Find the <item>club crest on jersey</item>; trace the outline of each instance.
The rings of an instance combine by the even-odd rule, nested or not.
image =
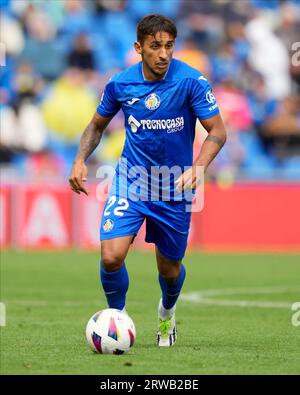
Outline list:
[[[105,223],[104,221],[103,230],[106,232],[108,232],[112,230],[114,225],[113,221],[109,219],[106,219]]]
[[[145,105],[149,110],[153,110],[157,109],[160,105],[161,99],[160,101],[160,97],[157,94],[153,93],[149,95],[148,95],[145,100]]]

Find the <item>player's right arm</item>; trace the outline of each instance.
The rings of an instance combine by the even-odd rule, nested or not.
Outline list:
[[[104,131],[113,117],[119,110],[121,106],[116,96],[114,83],[110,80],[105,88],[96,112],[90,122],[87,126],[81,138],[77,154],[73,164],[69,180],[70,186],[73,191],[79,194],[82,192],[88,195],[88,193],[84,187],[83,183],[87,180],[87,169],[85,162],[99,144]]]
[[[112,118],[113,117],[105,117],[101,116],[98,112],[96,112],[84,131],[81,137],[76,157],[74,161],[73,165],[69,179],[69,183],[72,190],[78,194],[82,192],[88,195],[88,193],[85,188],[83,184],[87,178],[87,168],[85,162],[99,144],[101,140],[104,131]]]

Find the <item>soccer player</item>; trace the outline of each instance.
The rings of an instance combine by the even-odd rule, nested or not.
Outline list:
[[[74,192],[87,194],[84,184],[87,178],[87,169],[85,162],[98,145],[105,129],[116,113],[122,108],[125,118],[126,141],[103,212],[100,232],[101,248],[100,277],[109,308],[125,310],[126,295],[129,285],[129,279],[125,261],[128,250],[142,224],[146,219],[146,242],[154,243],[155,247],[159,281],[162,294],[158,307],[158,323],[157,340],[158,346],[166,347],[173,346],[177,337],[175,314],[176,303],[185,279],[185,268],[182,262],[186,248],[191,214],[186,208],[187,199],[176,199],[186,191],[194,191],[199,181],[199,173],[195,171],[198,166],[202,166],[204,172],[225,143],[226,133],[216,102],[207,79],[199,71],[180,61],[172,58],[177,32],[174,22],[163,16],[155,14],[142,18],[137,27],[137,40],[134,44],[136,52],[141,55],[142,61],[135,65],[116,75],[107,83],[95,114],[82,135],[69,180],[71,188]],[[165,186],[158,182],[159,174],[148,177],[153,168],[163,167],[182,169],[180,173],[174,172],[174,178],[169,187],[170,199],[161,199]],[[207,131],[208,135],[197,158],[193,162],[193,143],[197,117]],[[138,192],[133,192],[130,197],[128,192],[134,184],[129,172],[138,165],[141,181],[140,186],[144,191],[137,200]],[[151,193],[147,189],[150,185]],[[129,175],[124,171],[128,169]]]

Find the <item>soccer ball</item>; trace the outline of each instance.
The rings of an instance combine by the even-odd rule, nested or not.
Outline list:
[[[104,354],[122,354],[129,350],[133,345],[135,340],[136,334],[135,326],[131,318],[125,313],[119,310],[110,308],[98,312],[91,317],[86,326],[86,338],[89,345],[94,352]]]

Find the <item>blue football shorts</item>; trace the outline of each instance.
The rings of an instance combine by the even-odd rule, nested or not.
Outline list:
[[[191,213],[186,211],[186,201],[134,201],[113,195],[109,195],[104,207],[102,217],[100,228],[100,240],[112,239],[124,236],[132,235],[136,236],[145,219],[146,221],[146,234],[145,241],[149,243],[154,243],[162,255],[171,260],[180,261],[184,256],[187,244]]]

